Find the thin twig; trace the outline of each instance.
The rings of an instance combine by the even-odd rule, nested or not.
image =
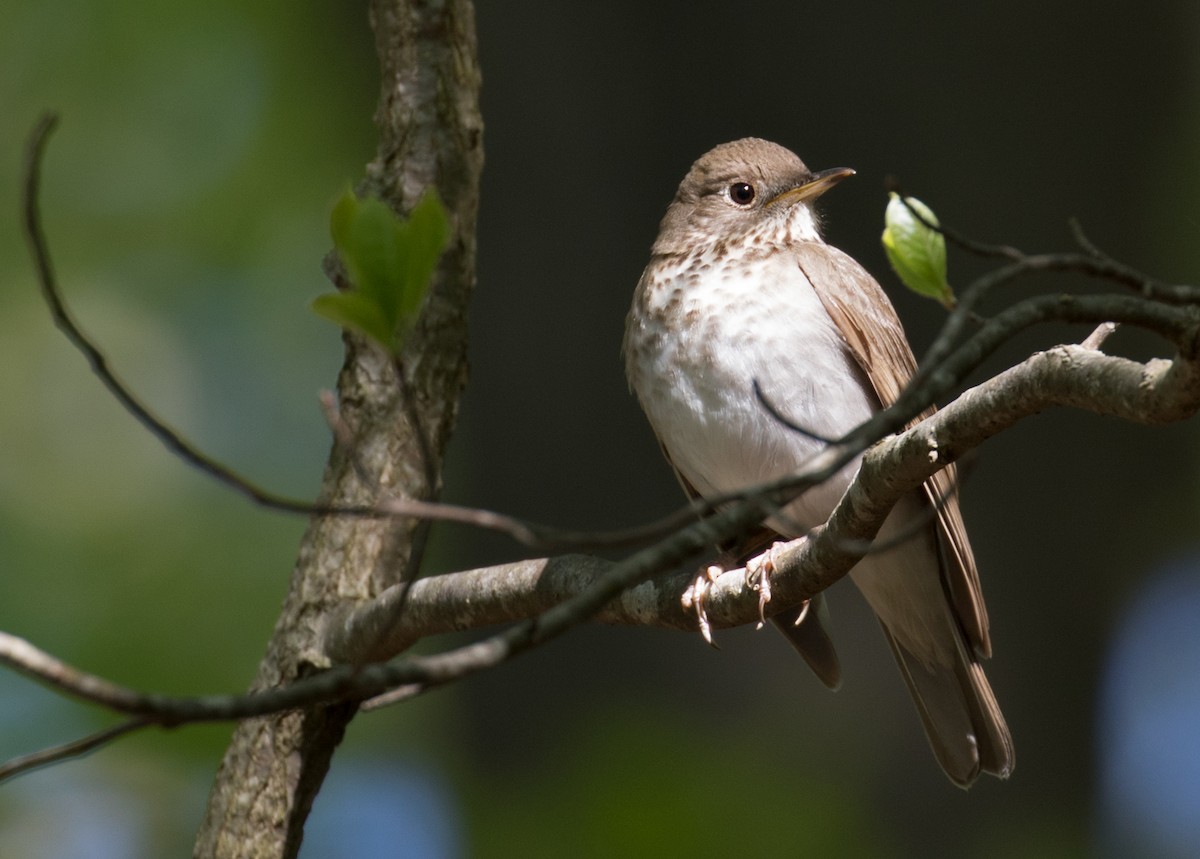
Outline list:
[[[493,667],[582,623],[630,587],[761,520],[768,510],[762,502],[749,501],[722,510],[711,518],[687,526],[660,542],[616,564],[578,593],[529,620],[478,642],[433,655],[411,656],[393,663],[376,663],[364,666],[337,666],[282,687],[241,695],[178,697],[143,693],[82,671],[17,637],[0,631],[0,662],[75,698],[101,705],[113,711],[145,717],[163,726],[247,718],[289,710],[319,702],[366,699],[411,682],[435,686]],[[830,459],[817,465],[828,468]]]
[[[884,553],[905,543],[922,534],[930,523],[958,492],[959,481],[957,477],[952,483],[952,492],[933,506],[923,504],[921,513],[908,521],[895,533],[888,538],[868,541],[847,540],[838,544],[846,551],[863,553],[863,555]],[[765,396],[755,378],[753,385],[756,396],[767,411],[785,427],[807,437],[829,445],[844,441],[826,438],[796,424],[781,414]],[[808,528],[808,533],[789,539],[789,544],[808,539],[813,530]],[[756,561],[766,557],[765,554],[746,563],[747,568]],[[847,434],[846,438],[860,430],[861,426]]]
[[[323,416],[334,437],[335,443],[344,450],[351,450],[354,446],[353,433],[341,414],[334,392],[328,389],[322,389],[319,393],[318,397]]]
[[[1086,234],[1079,219],[1075,217],[1068,218],[1068,227],[1074,240],[1085,253],[1099,260],[1107,260],[1111,259],[1095,245]]]
[[[41,118],[32,132],[26,149],[23,208],[24,226],[41,291],[57,327],[86,358],[93,371],[121,406],[181,460],[260,506],[282,512],[319,516],[353,516],[357,517],[408,516],[429,520],[442,520],[504,533],[523,545],[539,550],[640,545],[668,533],[691,514],[686,509],[652,525],[605,532],[577,531],[533,523],[490,511],[433,501],[392,498],[373,505],[345,506],[317,504],[287,497],[258,486],[235,471],[199,450],[146,406],[110,368],[107,357],[77,323],[63,297],[55,277],[41,219],[39,203],[41,165],[48,138],[56,126],[57,116],[49,112]],[[418,426],[414,425],[425,461],[426,480],[432,488],[436,479],[430,479],[426,455],[430,444]],[[344,423],[331,419],[330,403],[322,401],[335,435],[346,430]]]
[[[44,114],[35,127],[26,148],[23,209],[25,234],[29,244],[43,296],[50,310],[55,324],[88,361],[93,371],[119,403],[176,456],[261,505],[288,512],[311,513],[312,505],[264,490],[225,466],[202,453],[173,430],[136,397],[116,376],[108,365],[107,358],[81,329],[64,303],[54,274],[39,212],[40,170],[45,146],[58,121],[56,113]]]
[[[1095,330],[1079,344],[1084,348],[1099,351],[1104,343],[1118,329],[1119,324],[1115,322],[1106,321],[1099,324]]]
[[[754,393],[759,402],[770,415],[783,426],[799,434],[816,441],[826,444],[833,444],[836,440],[822,435],[806,427],[801,426],[780,412],[776,406],[770,400],[762,389],[758,379],[754,377],[752,384]]]
[[[25,755],[12,758],[0,764],[0,783],[45,766],[85,755],[104,746],[129,733],[150,726],[153,722],[144,718],[134,718],[105,729],[89,734],[76,740],[53,746]]]
[[[393,355],[391,365],[397,380],[398,391],[410,430],[416,442],[418,455],[423,472],[423,499],[415,499],[427,503],[435,500],[438,490],[438,473],[434,460],[432,446],[422,423],[412,387],[407,377],[405,366],[399,355]],[[378,642],[371,643],[369,650],[374,650],[401,621],[410,591],[406,585],[418,578],[433,521],[425,517],[415,517],[415,522],[408,559],[399,578],[400,597],[395,603],[389,617],[377,633]],[[378,504],[385,505],[401,499],[388,494],[379,500]],[[355,457],[355,451],[350,450],[348,455]]]
[[[406,702],[429,690],[430,687],[417,683],[403,685],[392,690],[373,697],[363,702],[360,706],[361,711],[368,712]]]
[[[342,415],[334,393],[326,389],[320,392],[319,400],[324,418],[333,436],[335,443],[349,459],[352,470],[363,486],[370,487],[376,483],[359,454],[355,436],[357,431],[350,426]],[[374,507],[380,508],[377,498]]]
[[[149,410],[112,372],[105,356],[75,322],[62,297],[53,272],[39,212],[40,168],[45,146],[58,118],[46,113],[35,127],[26,150],[23,212],[25,228],[43,294],[57,326],[86,358],[98,377],[123,407],[178,457],[261,506],[286,512],[322,516],[407,516],[445,520],[505,533],[522,544],[541,551],[641,545],[672,530],[696,514],[696,506],[685,508],[651,525],[600,533],[553,528],[489,511],[438,502],[392,498],[381,504],[347,507],[315,504],[275,494],[256,485],[199,450]],[[926,367],[939,366],[943,357],[950,352],[964,325],[971,321],[971,307],[994,287],[1029,272],[1043,270],[1077,270],[1132,286],[1168,301],[1196,301],[1200,291],[1190,286],[1167,287],[1119,264],[1082,255],[1050,255],[1041,257],[1022,256],[1021,261],[975,281],[922,362],[912,386],[916,387]],[[713,505],[738,497],[736,493],[698,505],[701,513],[711,511]]]
[[[439,477],[433,455],[432,446],[421,420],[413,388],[407,377],[404,363],[398,355],[393,357],[393,366],[401,400],[411,431],[416,442],[424,477],[424,501],[435,501],[438,495]],[[432,521],[423,517],[418,519],[406,568],[406,579],[411,580],[417,576],[421,567]],[[398,613],[404,609],[402,605],[397,608]]]
[[[908,196],[900,194],[901,202],[918,221],[927,228],[941,234],[947,239],[970,253],[984,257],[1005,259],[1018,262],[1025,258],[1025,253],[1011,246],[990,244],[971,239],[940,222],[936,223],[930,220],[912,204]]]
[[[1153,330],[1184,349],[1196,303],[1200,303],[1200,288],[1188,285],[1168,286],[1149,279],[1124,265],[1079,254],[1049,254],[1024,257],[1021,261],[1005,265],[976,279],[968,286],[919,364],[918,370],[893,408],[901,415],[916,416],[924,406],[945,395],[1003,341],[1020,330],[1038,322],[1055,321],[1098,323],[1116,319]],[[1012,305],[969,336],[963,335],[969,320],[967,315],[990,291],[1031,273],[1071,271],[1134,288],[1142,295],[1040,295]],[[1142,301],[1142,297],[1158,300]]]
[[[948,463],[1007,425],[1050,405],[1072,405],[1138,420],[1178,420],[1200,409],[1196,361],[1197,317],[1195,309],[1148,301],[1141,289],[1137,295],[1035,296],[1005,310],[965,341],[945,348],[945,362],[903,393],[897,403],[814,457],[802,474],[761,487],[610,567],[563,600],[539,590],[529,598],[555,598],[555,604],[531,618],[478,642],[439,653],[356,667],[343,664],[282,687],[249,694],[180,698],[142,693],[83,672],[14,636],[0,632],[0,661],[62,692],[161,725],[246,718],[322,702],[368,699],[407,683],[432,688],[494,666],[571,629],[619,601],[624,622],[696,625],[676,603],[673,612],[656,603],[662,614],[650,613],[633,586],[757,525],[806,486],[833,475],[884,434],[902,428],[1017,331],[1047,319],[1097,323],[1116,318],[1158,332],[1180,346],[1181,358],[1142,364],[1069,346],[1040,354],[969,392],[924,422],[873,447],[829,521],[798,548],[794,567],[781,566],[775,591],[797,603],[827,587],[858,560],[840,541],[872,538],[900,496],[927,479],[934,449]],[[40,126],[31,145],[26,205],[30,240],[56,320],[94,365],[106,370],[104,358],[79,332],[57,296],[36,211],[37,165],[51,118]],[[1033,270],[1078,270],[1121,283],[1150,281],[1083,254],[1024,257],[976,283],[978,294]],[[710,595],[709,617],[727,623],[756,621],[757,603],[716,605]],[[412,589],[440,584],[426,579],[403,586]],[[355,615],[347,620],[347,640],[353,641]],[[1194,287],[1181,287],[1173,296],[1198,294]],[[1078,374],[1087,372],[1091,385],[1078,385]],[[471,612],[479,608],[467,595]]]
[[[1067,221],[1073,238],[1089,258],[1094,259],[1101,270],[1107,273],[1099,276],[1119,282],[1136,290],[1141,294],[1151,298],[1178,304],[1196,303],[1200,298],[1200,290],[1193,286],[1176,284],[1168,284],[1149,277],[1128,265],[1117,260],[1098,247],[1086,234],[1078,219],[1072,218]]]
[[[18,638],[0,632],[0,660],[66,694],[165,725],[243,718],[304,706],[317,701],[365,700],[407,683],[431,688],[494,666],[571,628],[610,606],[620,604],[620,612],[604,611],[604,619],[632,623],[658,623],[694,629],[695,620],[679,606],[680,575],[663,580],[648,612],[646,591],[631,591],[631,586],[761,521],[771,507],[759,500],[729,506],[705,521],[693,523],[663,541],[611,566],[589,558],[604,571],[560,603],[554,590],[535,583],[528,596],[555,602],[536,617],[474,644],[433,655],[411,657],[392,663],[330,669],[284,687],[246,695],[175,698],[141,693],[79,671]],[[1066,404],[1146,422],[1183,419],[1200,409],[1200,387],[1195,359],[1140,364],[1071,346],[1038,354],[968,393],[923,423],[873,448],[828,523],[786,557],[777,554],[771,585],[780,600],[799,602],[822,590],[850,568],[857,558],[839,543],[853,534],[865,539],[885,520],[895,500],[925,480],[933,463],[927,452],[937,450],[951,462],[998,430],[1054,404]],[[708,598],[709,619],[717,626],[753,622],[758,612],[757,596],[744,594],[744,580],[727,573],[719,578]],[[856,451],[831,448],[812,464],[811,475],[830,473]],[[440,616],[443,624],[461,625],[459,619]],[[440,585],[425,578],[411,587]],[[1086,373],[1089,384],[1079,385],[1079,373]],[[467,600],[476,613],[481,607],[477,600]]]
[[[416,441],[424,474],[426,499],[431,500],[436,496],[438,475],[434,461],[431,443],[421,421],[415,400],[415,395],[406,373],[404,364],[399,356],[393,356],[392,365],[396,375],[402,403],[414,437]]]
[[[116,712],[136,713],[143,696],[132,690],[95,675],[87,674],[18,637],[5,632],[0,632],[0,662],[29,677],[66,694],[104,706]]]
[[[973,456],[965,456],[956,463],[954,478],[950,483],[950,492],[930,503],[923,503],[919,514],[908,519],[902,527],[886,538],[867,541],[850,538],[837,538],[837,546],[843,551],[867,556],[885,553],[904,544],[925,533],[928,527],[951,501],[958,496],[963,482],[974,463]]]

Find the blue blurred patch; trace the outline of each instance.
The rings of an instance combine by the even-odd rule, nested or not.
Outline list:
[[[1098,736],[1098,765],[1102,789],[1097,823],[1098,853],[1104,856],[1200,857],[1200,557],[1190,556],[1166,568],[1141,588],[1116,636],[1103,683]]]
[[[341,857],[412,857],[416,859],[452,859],[466,855],[462,825],[455,797],[448,783],[432,768],[400,760],[385,765],[358,760],[337,758],[315,804],[306,828],[300,856],[333,859]]]

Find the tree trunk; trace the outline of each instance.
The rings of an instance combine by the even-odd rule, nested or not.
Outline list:
[[[334,504],[370,504],[382,493],[425,498],[438,490],[426,485],[426,471],[440,475],[443,451],[456,419],[458,398],[466,380],[466,308],[474,278],[478,182],[482,164],[482,123],[478,107],[479,74],[473,9],[469,0],[373,0],[370,10],[381,68],[381,95],[376,117],[380,130],[380,146],[361,191],[383,197],[395,210],[406,213],[428,188],[437,187],[451,219],[451,240],[432,283],[429,300],[404,355],[412,407],[405,404],[391,360],[355,337],[346,337],[346,359],[337,383],[342,415],[354,434],[354,463],[343,448],[333,448],[323,481],[322,500]],[[343,702],[239,723],[217,774],[194,851],[197,857],[294,857],[298,853],[307,814],[356,706]],[[365,601],[409,574],[418,535],[415,522],[406,519],[314,518],[302,542],[286,600],[252,688],[261,689],[285,684],[321,668],[317,641],[329,612]],[[420,432],[428,436],[431,462],[424,463]],[[367,481],[355,471],[365,466]]]

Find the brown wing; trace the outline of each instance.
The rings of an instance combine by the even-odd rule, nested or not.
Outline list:
[[[879,284],[851,257],[827,245],[802,243],[794,246],[800,266],[813,284],[823,284],[817,293],[825,309],[837,326],[855,359],[871,383],[882,405],[886,407],[896,400],[916,370],[916,361],[892,304]],[[947,561],[944,571],[954,607],[968,640],[979,656],[990,656],[989,625],[977,569],[961,515],[955,488],[957,484],[955,469],[952,463],[924,483],[925,493],[937,511],[939,530]],[[932,405],[914,423],[934,413]]]

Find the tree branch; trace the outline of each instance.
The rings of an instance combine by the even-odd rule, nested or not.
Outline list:
[[[660,521],[641,526],[608,532],[570,530],[528,521],[492,511],[419,498],[384,495],[370,504],[346,505],[310,502],[285,496],[259,486],[195,446],[183,434],[165,422],[130,389],[113,370],[104,349],[86,333],[75,318],[57,282],[40,212],[40,180],[44,152],[59,117],[49,112],[40,118],[27,142],[24,159],[22,212],[23,224],[41,293],[57,328],[80,353],[115,400],[174,455],[227,488],[265,508],[294,514],[374,518],[398,517],[456,523],[501,532],[524,546],[545,551],[640,545],[671,532],[694,515],[708,510],[707,502],[696,503]],[[333,395],[325,390],[320,397],[323,412],[341,452],[349,457],[363,484],[375,483],[357,454],[357,437],[340,413]],[[433,457],[431,446],[420,426],[419,414],[412,406],[413,397],[398,361],[393,367],[409,423],[416,428],[415,436],[429,494],[437,485],[436,475],[428,465]]]
[[[437,189],[450,217],[450,239],[431,285],[427,301],[402,357],[412,398],[402,397],[392,362],[354,337],[346,336],[346,358],[338,383],[339,407],[358,438],[353,457],[335,444],[323,482],[321,503],[337,506],[372,506],[382,497],[417,499],[428,491],[426,473],[440,474],[442,453],[456,418],[458,397],[466,379],[466,306],[474,281],[475,225],[482,154],[482,123],[478,106],[479,77],[473,11],[469,0],[433,4],[404,0],[373,0],[370,10],[381,68],[381,93],[376,117],[381,143],[362,190],[384,200],[399,212],[407,212],[431,186]],[[252,688],[264,696],[309,683],[333,683],[333,705],[314,705],[301,695],[293,698],[301,709],[240,723],[219,770],[194,850],[198,857],[293,857],[299,849],[305,820],[333,752],[356,709],[353,698],[338,690],[339,677],[325,678],[311,662],[324,616],[336,607],[366,600],[410,574],[416,519],[407,518],[351,518],[339,516],[314,519],[301,545],[287,598]],[[364,485],[354,470],[355,457],[367,465],[376,482]],[[420,432],[427,436],[429,456],[422,456]]]
[[[1200,366],[1195,359],[1153,360],[1144,364],[1077,346],[1062,346],[1043,352],[973,388],[922,423],[867,450],[860,471],[826,525],[772,553],[773,570],[769,577],[773,612],[794,607],[833,584],[863,556],[863,542],[872,540],[895,504],[934,473],[1018,421],[1054,406],[1066,406],[1148,425],[1188,419],[1200,409]],[[546,610],[578,595],[618,566],[590,556],[567,555],[426,578],[412,584],[405,616],[382,641],[377,635],[379,620],[398,596],[396,587],[331,621],[322,643],[332,662],[387,658],[429,635],[519,619]],[[624,593],[598,610],[594,619],[606,623],[649,625],[696,631],[698,618],[680,600],[695,576],[686,572],[653,579]],[[721,574],[705,599],[709,620],[715,628],[758,622],[759,592],[747,585],[744,567]],[[363,641],[376,644],[370,655],[360,652]],[[713,526],[722,539],[733,535],[725,529]],[[779,484],[759,488],[766,494]]]
[[[258,505],[276,511],[314,516],[344,516],[370,518],[400,517],[460,523],[504,533],[524,546],[548,550],[575,547],[632,545],[669,532],[678,524],[678,517],[648,526],[609,533],[571,531],[526,521],[492,511],[439,502],[426,498],[411,498],[392,495],[376,499],[373,504],[345,505],[314,503],[281,495],[258,485],[200,449],[160,417],[125,384],[111,366],[107,355],[77,322],[58,285],[40,213],[40,179],[44,152],[59,117],[49,112],[39,119],[26,145],[23,174],[23,225],[41,292],[55,325],[88,362],[93,372],[118,403],[177,458]],[[352,459],[363,483],[374,483],[355,454],[355,439],[337,409],[331,394],[322,395],[322,406],[338,444]],[[429,495],[438,481],[431,467],[433,456],[429,441],[420,429],[419,412],[406,404],[406,417],[414,428]],[[393,367],[404,403],[411,403],[413,397],[398,361]]]
[[[488,666],[593,616],[602,621],[696,629],[696,615],[680,597],[691,583],[690,575],[661,576],[666,567],[746,530],[953,390],[981,361],[1016,332],[1044,320],[1090,321],[1117,319],[1158,332],[1178,346],[1179,359],[1142,365],[1094,352],[1114,326],[1105,320],[1080,347],[1064,347],[1044,353],[966,393],[937,416],[868,452],[858,478],[828,524],[771,556],[775,573],[768,579],[776,612],[800,603],[840,577],[865,551],[896,499],[988,436],[1050,405],[1068,405],[1145,422],[1180,420],[1196,411],[1195,360],[1199,319],[1195,286],[1164,287],[1089,247],[1091,255],[1029,255],[1007,248],[1003,256],[1012,261],[972,283],[937,339],[929,360],[896,403],[831,445],[801,473],[753,491],[705,501],[652,525],[609,536],[549,529],[486,511],[454,507],[392,494],[387,476],[394,457],[408,454],[410,491],[423,494],[431,489],[433,447],[423,436],[417,397],[407,383],[375,390],[382,412],[363,409],[352,385],[362,385],[355,361],[372,367],[368,379],[398,368],[351,340],[342,393],[356,414],[353,427],[329,398],[325,406],[336,441],[333,460],[340,470],[334,485],[348,500],[375,493],[370,502],[311,505],[313,513],[343,518],[309,530],[314,542],[350,525],[349,519],[391,517],[396,521],[368,523],[403,543],[409,518],[439,518],[503,530],[527,544],[628,542],[679,531],[619,565],[579,554],[541,559],[425,579],[409,585],[392,570],[393,583],[371,596],[320,605],[322,615],[308,621],[291,654],[299,670],[286,687],[247,695],[173,699],[138,692],[78,671],[12,636],[0,636],[0,659],[66,693],[160,725],[264,715],[323,702],[356,702],[400,682],[411,684],[404,696]],[[109,371],[102,353],[76,326],[54,282],[36,205],[39,156],[53,121],[45,119],[33,136],[27,168],[26,222],[44,292],[57,321],[115,394],[155,430],[192,449],[146,410]],[[1008,307],[968,336],[966,323],[979,320],[970,309],[997,287],[1029,272],[1077,270],[1127,286],[1141,284],[1144,295],[1041,295]],[[426,635],[535,617],[535,622],[467,648],[392,666],[359,666],[388,659]],[[759,589],[746,587],[745,569],[722,575],[707,597],[715,627],[753,622],[760,611]],[[398,448],[366,461],[370,438],[358,424],[384,437],[396,427],[409,433]],[[112,731],[43,753],[48,760],[103,743],[125,731]],[[883,485],[872,463],[899,450],[913,438],[924,439],[907,460],[888,461]],[[373,562],[381,581],[390,571],[378,566],[396,558],[381,554]],[[304,675],[340,663],[350,665],[308,677]]]
[[[351,336],[339,385],[339,420],[353,429],[354,445],[334,444],[319,505],[281,501],[206,457],[152,415],[112,374],[102,353],[83,335],[58,295],[37,213],[37,160],[53,121],[40,125],[27,170],[27,232],[54,318],[121,402],[171,449],[254,499],[317,514],[304,538],[285,605],[250,694],[179,698],[139,692],[78,670],[13,636],[0,634],[0,660],[60,691],[134,717],[118,726],[0,767],[5,775],[95,748],[144,725],[241,719],[216,781],[195,853],[204,856],[295,856],[305,817],[342,733],[361,702],[399,686],[405,696],[492,667],[589,620],[696,630],[698,619],[682,597],[694,577],[668,570],[757,525],[781,506],[865,451],[858,475],[826,524],[771,555],[772,611],[794,607],[832,584],[860,559],[895,503],[935,472],[1022,418],[1059,404],[1146,423],[1182,420],[1200,410],[1200,370],[1197,365],[1200,289],[1159,283],[1103,255],[1078,233],[1085,254],[1028,255],[1010,248],[977,247],[1009,262],[970,286],[900,401],[822,451],[797,475],[699,508],[700,521],[677,517],[675,532],[620,562],[569,554],[411,581],[420,553],[416,519],[438,516],[506,530],[531,544],[546,537],[538,528],[498,514],[430,504],[439,487],[441,458],[465,379],[465,306],[473,280],[475,210],[481,157],[473,21],[469,0],[452,0],[435,8],[402,0],[373,0],[372,9],[382,67],[381,146],[365,184],[397,209],[407,209],[429,186],[437,186],[449,208],[454,235],[407,353],[395,364]],[[971,390],[919,425],[867,448],[947,394],[1014,332],[1045,320],[1105,323],[1111,319],[1157,331],[1177,346],[1177,358],[1140,363],[1067,345],[1043,352]],[[1125,295],[1040,295],[1007,308],[982,325],[976,307],[998,287],[1038,271],[1076,271],[1118,284]],[[705,598],[709,620],[715,628],[758,622],[759,595],[742,568],[720,576]],[[432,655],[386,661],[427,635],[515,621],[514,625],[481,641]],[[1085,343],[1098,347],[1106,334],[1099,328]]]
[[[287,512],[312,512],[311,506],[305,502],[280,496],[263,489],[198,449],[163,421],[124,384],[109,365],[108,358],[82,329],[72,315],[59,290],[40,216],[40,185],[42,160],[47,143],[58,122],[57,114],[48,113],[39,118],[25,150],[22,210],[24,231],[34,263],[37,279],[55,325],[88,362],[93,372],[122,407],[178,458],[260,505]]]
[[[318,702],[356,702],[401,685],[438,686],[501,663],[587,620],[696,630],[697,618],[681,598],[693,578],[690,573],[661,573],[759,521],[796,489],[794,479],[774,483],[618,563],[585,556],[560,556],[438,576],[383,590],[376,598],[333,614],[317,642],[326,652],[309,654],[310,664],[344,663],[286,685],[246,695],[178,698],[140,693],[79,672],[12,636],[0,635],[0,660],[71,695],[162,725],[251,717],[308,707]],[[1186,419],[1200,410],[1200,364],[1196,357],[1140,363],[1076,346],[1062,346],[1041,353],[971,389],[925,421],[868,449],[858,474],[827,523],[772,554],[770,577],[773,612],[796,606],[833,584],[857,562],[896,502],[937,471],[1015,422],[1053,406],[1069,406],[1141,423],[1156,424]],[[717,628],[758,622],[759,596],[742,567],[719,576],[705,599],[709,620]],[[481,641],[441,653],[355,667],[362,659],[379,659],[423,636],[515,620],[524,621]],[[853,449],[834,445],[811,462],[802,477],[811,479],[837,469]],[[392,609],[407,588],[406,614],[396,623]]]
[[[73,758],[81,757],[114,741],[123,736],[154,724],[148,719],[134,718],[105,729],[91,733],[78,739],[11,759],[0,765],[0,783],[36,769]]]

